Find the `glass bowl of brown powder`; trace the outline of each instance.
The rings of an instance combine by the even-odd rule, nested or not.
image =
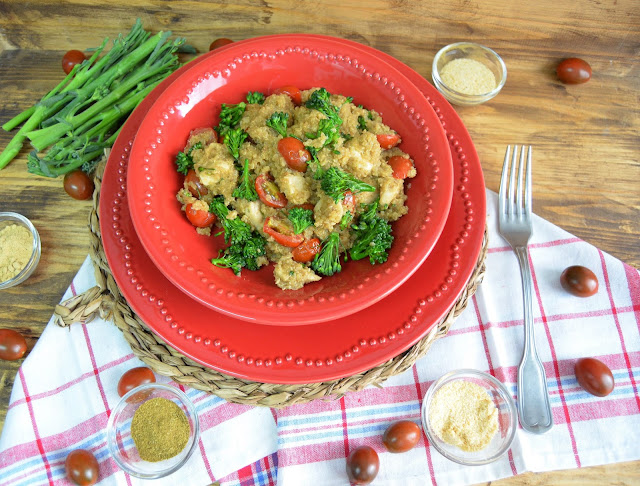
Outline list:
[[[17,213],[11,212],[0,212],[0,290],[15,286],[25,281],[34,271],[39,263],[41,252],[41,242],[38,232],[29,219]]]
[[[463,369],[450,372],[433,382],[424,398],[422,405],[422,421],[424,430],[430,442],[442,455],[455,462],[465,465],[481,465],[495,461],[510,449],[517,427],[517,413],[514,401],[508,389],[499,380],[488,374],[474,369]]]
[[[110,453],[120,468],[129,474],[143,479],[157,479],[173,473],[185,464],[198,445],[199,433],[199,422],[196,410],[193,404],[183,392],[171,386],[156,383],[139,386],[125,394],[113,410],[107,423],[107,440]]]

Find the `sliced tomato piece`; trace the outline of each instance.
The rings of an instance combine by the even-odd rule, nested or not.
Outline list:
[[[195,227],[204,228],[211,226],[216,220],[215,214],[209,212],[203,209],[198,209],[194,208],[192,202],[186,205],[185,211],[187,218]]]
[[[218,139],[217,134],[213,128],[209,127],[202,127],[191,130],[185,149],[186,153],[194,145],[200,141],[204,147],[212,143],[217,142]]]
[[[356,210],[356,205],[355,196],[352,191],[347,191],[344,193],[344,197],[341,202],[345,210],[350,212],[352,216],[355,216]]]
[[[294,248],[301,244],[304,240],[304,237],[300,234],[295,234],[293,226],[286,220],[276,217],[267,217],[263,226],[263,232],[274,238],[276,242],[284,246]]]
[[[314,259],[315,255],[319,253],[321,249],[321,244],[319,238],[311,238],[313,239],[306,240],[297,247],[293,249],[292,254],[293,260],[297,262],[304,263],[312,261]]]
[[[283,208],[287,206],[288,201],[284,194],[279,189],[275,183],[273,177],[267,173],[265,174],[261,174],[256,178],[255,185],[256,190],[261,201],[268,206],[275,208]]]
[[[308,166],[307,162],[312,159],[310,152],[306,149],[301,141],[293,137],[286,137],[279,140],[278,145],[278,150],[285,160],[288,166],[292,169],[301,172],[306,172]]]
[[[299,208],[314,211],[315,205],[311,203],[303,203],[305,204],[297,205],[296,205],[292,207]]]
[[[380,134],[376,135],[378,142],[383,149],[389,149],[397,145],[400,140],[400,136],[397,134]]]
[[[288,86],[283,86],[274,90],[272,94],[287,94],[291,98],[295,105],[300,105],[302,101],[301,94],[300,90],[296,87],[291,85],[286,85]]]
[[[187,174],[185,178],[185,183],[187,188],[194,197],[199,198],[209,193],[206,186],[201,182],[198,175],[194,169],[190,169]]]
[[[393,177],[397,179],[406,179],[410,171],[413,167],[412,161],[410,159],[400,156],[392,156],[388,161],[388,163],[391,167],[393,171]]]

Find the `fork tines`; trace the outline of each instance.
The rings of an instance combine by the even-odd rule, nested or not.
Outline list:
[[[513,153],[511,156],[511,147],[509,144],[506,150],[500,185],[500,207],[502,211],[508,215],[523,216],[527,216],[531,214],[532,199],[531,178],[531,171],[532,149],[530,145],[521,147],[520,156],[518,162],[518,145],[513,145]],[[518,175],[516,180],[516,170]]]

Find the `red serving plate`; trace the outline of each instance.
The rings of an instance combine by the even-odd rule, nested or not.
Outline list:
[[[369,52],[394,65],[422,91],[445,128],[453,157],[454,190],[450,212],[441,236],[429,256],[412,277],[390,296],[362,311],[347,317],[311,326],[266,326],[235,319],[215,311],[189,298],[172,284],[154,265],[137,237],[131,220],[126,196],[129,153],[140,121],[158,95],[176,75],[162,83],[130,116],[112,150],[105,172],[101,191],[100,222],[105,253],[116,282],[131,307],[152,330],[174,348],[203,365],[231,375],[260,382],[296,384],[334,380],[367,370],[401,353],[417,342],[437,324],[463,291],[475,267],[484,235],[486,205],[483,175],[477,154],[467,131],[454,110],[431,84],[414,71],[386,54],[356,43],[340,40],[352,48]]]
[[[261,37],[234,44],[223,51],[215,51],[201,57],[198,63],[191,63],[161,94],[142,120],[131,153],[131,162],[128,166],[128,201],[132,220],[139,238],[156,267],[177,287],[199,302],[231,317],[264,324],[296,326],[334,320],[359,311],[389,295],[413,274],[431,251],[443,228],[449,211],[453,186],[451,157],[444,132],[435,113],[420,91],[400,72],[371,53],[357,50],[335,39],[302,35]],[[223,237],[213,238],[199,235],[185,217],[175,196],[184,178],[175,170],[175,155],[183,149],[191,129],[216,125],[220,104],[243,101],[248,91],[270,92],[276,87],[292,84],[304,89],[322,85],[331,92],[355,97],[353,102],[380,111],[385,122],[403,136],[401,148],[413,158],[419,175],[406,183],[409,213],[393,224],[394,243],[386,263],[373,266],[367,260],[345,262],[342,272],[294,291],[280,289],[274,284],[273,264],[256,272],[244,271],[238,278],[229,270],[213,266],[210,261],[224,245]]]

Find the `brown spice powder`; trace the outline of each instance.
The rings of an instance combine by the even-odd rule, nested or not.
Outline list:
[[[131,426],[131,435],[141,459],[150,462],[157,462],[171,458],[179,454],[184,448],[189,440],[190,426],[184,411],[176,404],[170,400],[163,398],[153,398],[142,404],[134,414]]]
[[[28,229],[23,226],[15,224],[11,224],[0,229],[0,283],[15,277],[26,267],[33,251],[33,238]]]
[[[498,429],[498,411],[486,390],[477,384],[463,380],[457,380],[448,383],[441,387],[435,394],[430,405],[429,414],[430,423],[437,436],[447,443],[468,452],[474,452],[485,448],[491,441]]]

